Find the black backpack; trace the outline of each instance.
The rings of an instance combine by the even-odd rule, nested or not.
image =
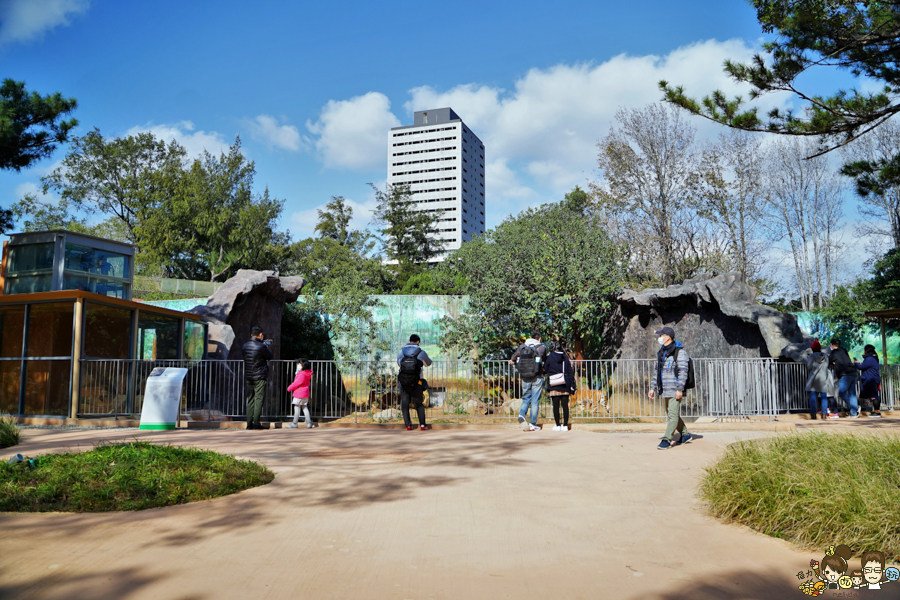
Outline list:
[[[695,377],[693,360],[689,355],[688,362],[688,370],[687,379],[684,388],[686,390],[695,388]],[[673,357],[675,362],[676,378],[679,376],[677,363],[678,354],[681,349],[676,347]]]
[[[516,365],[518,371],[522,379],[527,382],[533,381],[538,376],[539,370],[537,359],[537,352],[535,346],[523,345],[519,348],[519,356]]]
[[[421,370],[420,362],[417,358],[421,351],[419,347],[413,355],[404,355],[399,364],[399,369],[398,380],[402,388],[407,389],[412,389],[417,385],[420,378]]]

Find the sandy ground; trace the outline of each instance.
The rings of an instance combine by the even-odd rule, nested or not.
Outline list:
[[[767,433],[716,432],[671,451],[656,451],[659,434],[490,430],[302,430],[134,432],[29,430],[24,445],[0,452],[4,456],[91,447],[95,441],[147,436],[156,442],[199,446],[262,462],[278,474],[272,484],[212,501],[135,513],[93,514],[0,514],[0,598],[83,599],[107,598],[196,600],[265,598],[404,599],[722,599],[802,597],[796,575],[825,552],[801,552],[788,543],[706,517],[694,495],[698,478],[730,442]],[[865,595],[900,599],[900,582]]]

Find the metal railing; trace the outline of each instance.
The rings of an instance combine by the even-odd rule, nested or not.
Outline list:
[[[246,398],[243,361],[137,360],[82,360],[79,414],[86,416],[140,414],[147,376],[155,367],[183,367],[189,369],[183,385],[183,411],[198,419],[241,419],[245,416]],[[774,419],[779,413],[808,411],[805,365],[778,362],[772,359],[694,359],[696,387],[686,393],[681,414],[689,418],[712,417],[722,421],[754,418]],[[504,361],[466,361],[437,361],[422,371],[431,386],[426,396],[428,420],[440,422],[515,421],[521,402],[521,381],[515,368]],[[348,420],[354,422],[397,422],[400,418],[400,400],[396,380],[398,368],[394,361],[371,361],[339,364],[331,361],[313,361],[310,407],[315,420]],[[648,398],[654,368],[653,359],[573,361],[578,389],[570,405],[573,420],[617,422],[665,419],[666,413],[662,400]],[[268,419],[284,419],[291,415],[291,395],[286,390],[295,375],[295,361],[270,361],[263,416]],[[900,387],[900,365],[883,367],[882,405],[885,410],[892,410]],[[546,392],[541,396],[541,415],[551,417],[550,403]]]

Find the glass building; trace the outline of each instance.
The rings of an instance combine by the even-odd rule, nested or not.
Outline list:
[[[196,315],[131,301],[133,248],[129,245],[63,231],[16,234],[5,244],[0,270],[0,362],[0,413],[24,416],[65,417],[140,414],[143,389],[148,373],[156,366],[191,366],[206,358],[207,324]]]
[[[61,230],[13,234],[4,245],[1,277],[3,294],[37,293],[64,290],[80,290],[110,297],[128,300],[132,298],[133,265],[134,249],[132,245]]]

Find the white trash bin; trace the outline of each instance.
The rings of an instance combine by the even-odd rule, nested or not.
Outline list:
[[[140,430],[175,430],[178,419],[183,379],[188,371],[184,368],[166,368],[161,367],[153,369],[147,380],[143,402],[140,426]]]

